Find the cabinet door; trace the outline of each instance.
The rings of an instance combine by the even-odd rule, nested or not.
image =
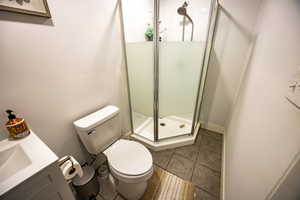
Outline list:
[[[59,168],[56,163],[53,164],[37,174],[31,177],[23,183],[13,189],[7,193],[0,197],[0,200],[75,200],[70,188],[64,178]]]
[[[54,183],[50,175],[50,167],[49,167],[41,171],[28,179],[5,194],[0,199],[1,200],[29,200],[33,199],[34,197],[42,192]]]
[[[51,180],[52,184],[50,185],[42,191],[32,199],[30,200],[75,200],[74,196],[71,190],[71,189],[65,180],[60,169],[57,165],[54,164],[49,170],[49,173],[48,178]]]

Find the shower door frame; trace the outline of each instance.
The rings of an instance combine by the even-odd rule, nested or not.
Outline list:
[[[153,36],[154,45],[153,50],[154,50],[153,54],[154,58],[154,71],[153,69],[154,75],[154,85],[153,98],[154,96],[153,103],[153,109],[154,133],[154,142],[160,141],[159,140],[159,22],[159,9],[160,7],[159,0],[154,0],[154,16],[153,20],[154,28],[154,38]]]
[[[191,129],[191,133],[182,135],[159,139],[159,12],[160,0],[154,0],[154,13],[153,22],[154,26],[153,49],[153,56],[154,62],[153,71],[154,75],[153,82],[154,80],[153,87],[154,85],[153,94],[153,116],[154,128],[153,132],[154,136],[154,140],[151,142],[157,142],[187,135],[193,136],[199,129],[201,125],[200,122],[200,114],[203,97],[204,89],[206,81],[208,66],[204,72],[204,65],[209,63],[212,47],[215,41],[216,27],[219,15],[219,11],[221,6],[218,0],[212,0],[211,3],[208,23],[208,27],[206,36],[205,47],[203,55],[203,59],[201,65],[201,70],[199,76],[197,92],[194,109],[192,125]],[[134,131],[132,106],[131,97],[129,75],[127,56],[126,49],[125,30],[124,26],[122,4],[122,0],[119,0],[119,6],[120,18],[122,37],[122,44],[126,76],[129,108],[131,131],[131,133],[136,134]],[[203,79],[205,80],[201,85]],[[144,138],[150,141],[148,138]],[[206,58],[208,59],[206,63]]]
[[[196,130],[197,132],[201,126],[200,121],[200,112],[202,107],[204,90],[206,82],[207,76],[208,66],[210,62],[212,47],[215,41],[215,36],[217,28],[217,24],[219,17],[219,13],[221,6],[219,2],[219,0],[212,0],[211,3],[210,10],[208,27],[206,37],[205,46],[202,63],[201,65],[201,69],[198,86],[196,99],[195,108],[193,115],[193,121],[191,134],[192,132],[192,136]],[[202,83],[202,79],[203,81],[204,79],[203,84]],[[214,10],[215,8],[215,12],[213,12]],[[207,58],[207,62],[206,62],[206,58]],[[207,65],[205,68],[206,63],[207,64]]]

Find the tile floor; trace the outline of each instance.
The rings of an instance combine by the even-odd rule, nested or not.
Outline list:
[[[221,134],[220,134],[203,129],[201,129],[195,144],[174,149],[167,150],[158,152],[152,152],[154,163],[164,169],[172,173],[185,180],[190,181],[195,184],[196,188],[197,195],[199,200],[215,200],[219,199],[220,187],[221,168],[222,150],[222,145],[223,139]]]
[[[215,200],[219,199],[220,193],[221,162],[222,156],[222,147],[223,139],[221,134],[220,134],[203,129],[201,129],[195,144],[178,148],[156,152],[151,151],[153,156],[154,164],[183,179],[192,182],[196,187],[196,200]],[[103,186],[97,199],[100,200],[125,200],[114,191],[112,191],[112,185],[105,183],[99,183]]]

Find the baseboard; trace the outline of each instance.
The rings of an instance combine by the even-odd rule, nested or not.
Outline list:
[[[225,127],[209,122],[201,121],[201,127],[211,131],[217,132],[223,134],[225,133]]]
[[[222,161],[221,176],[220,197],[221,200],[225,200],[225,174],[226,170],[225,172],[226,164],[226,136],[224,136],[223,139],[223,145],[222,149],[223,147],[222,156]]]

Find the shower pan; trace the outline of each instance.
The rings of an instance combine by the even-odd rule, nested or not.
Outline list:
[[[127,76],[127,81],[130,110],[131,132],[131,136],[143,142],[154,150],[158,150],[190,144],[194,142],[200,127],[200,112],[206,76],[214,35],[219,5],[217,1],[213,0],[192,0],[188,3],[184,1],[154,0],[120,0],[120,9],[123,37],[123,43]],[[185,40],[186,33],[190,29],[190,38]]]

